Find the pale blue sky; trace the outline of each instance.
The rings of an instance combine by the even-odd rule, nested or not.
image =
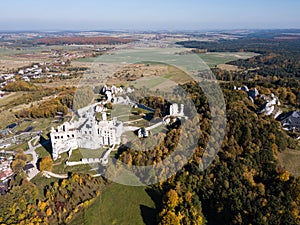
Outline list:
[[[128,29],[133,30],[137,29],[141,30],[174,29],[197,29],[201,30],[214,29],[260,28],[300,28],[300,0],[294,0],[204,0],[153,0],[149,1],[139,0],[110,0],[105,1],[101,0],[34,0],[5,0],[1,1],[0,22],[0,30],[51,30],[78,29],[82,30],[99,29]]]

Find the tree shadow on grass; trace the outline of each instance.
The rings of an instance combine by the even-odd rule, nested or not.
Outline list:
[[[141,214],[143,219],[143,222],[147,225],[156,225],[157,223],[157,212],[158,214],[157,210],[144,205],[140,205]]]
[[[162,201],[160,192],[154,188],[147,188],[146,191],[147,193],[155,204],[155,208],[151,208],[147,206],[143,205],[140,205],[141,214],[143,218],[144,223],[147,225],[154,225],[158,224],[158,219],[157,221],[158,215],[158,214],[161,210],[162,206]]]
[[[48,139],[46,139],[42,136],[41,135],[39,142],[42,146],[42,147],[46,149],[47,152],[51,155],[52,155],[52,149],[51,140],[49,136],[48,135]]]

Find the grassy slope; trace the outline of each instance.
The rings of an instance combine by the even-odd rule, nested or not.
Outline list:
[[[89,225],[105,225],[109,224],[126,225],[130,225],[155,224],[156,211],[155,210],[155,204],[151,198],[146,191],[146,187],[131,187],[114,183],[104,191],[103,195],[99,198],[83,213],[76,218],[69,224],[74,225],[84,224]],[[146,218],[146,221],[143,220]]]
[[[279,153],[279,159],[281,162],[290,173],[297,177],[299,177],[300,175],[300,151],[298,150],[294,150],[288,149],[283,152]]]

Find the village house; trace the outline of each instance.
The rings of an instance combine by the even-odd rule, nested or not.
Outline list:
[[[11,159],[7,159],[3,157],[1,157],[0,162],[0,181],[3,182],[8,181],[12,176],[14,174],[11,167],[12,157]]]
[[[300,132],[300,112],[298,111],[292,111],[292,112],[281,115],[278,119],[279,119],[282,125],[284,130],[293,131],[295,131]]]
[[[24,172],[27,174],[28,174],[33,170],[34,170],[35,167],[34,166],[32,163],[30,163],[26,164],[23,168]]]
[[[0,159],[0,193],[3,195],[7,193],[9,186],[8,184],[10,180],[11,180],[14,175],[14,173],[12,170],[11,165],[13,158],[13,157],[6,158],[6,157],[1,156]]]

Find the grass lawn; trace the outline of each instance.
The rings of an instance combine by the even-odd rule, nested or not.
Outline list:
[[[123,116],[127,116],[128,116],[128,118],[131,113],[131,107],[127,105],[119,104],[115,104],[114,103],[113,108],[111,111],[111,118]]]
[[[279,159],[287,170],[293,175],[297,177],[299,177],[300,175],[300,151],[298,150],[294,150],[288,149],[283,152],[279,153]]]
[[[69,224],[74,225],[84,224],[87,225],[106,225],[110,224],[123,225],[131,225],[156,224],[156,214],[155,203],[149,195],[148,195],[146,187],[134,187],[121,185],[121,184],[114,183],[110,185],[96,201],[72,222]],[[155,200],[156,202],[158,198],[156,195]]]
[[[43,118],[41,119],[33,119],[33,123],[32,121],[30,125],[33,126],[34,126],[35,130],[50,130],[51,126],[55,126],[59,125],[54,123],[54,119],[52,118]]]
[[[15,117],[14,113],[10,112],[10,110],[5,110],[0,112],[0,129],[5,129],[8,125],[18,121],[19,120]]]
[[[39,157],[39,158],[43,158],[50,155],[50,154],[44,147],[40,147],[35,150]]]
[[[147,127],[151,124],[148,123],[150,122],[144,119],[142,120],[141,120],[130,123],[130,125],[140,127]]]
[[[30,154],[26,155],[27,157],[27,162],[32,161],[33,160],[33,156]]]
[[[1,99],[0,104],[0,108],[2,107],[9,106],[9,102],[10,103],[17,99],[22,97],[23,93],[24,92],[11,92],[7,94]]]
[[[80,154],[81,154],[83,158],[99,158],[103,156],[104,152],[106,152],[107,148],[101,148],[99,149],[94,149],[96,150],[88,149],[80,149]],[[71,154],[74,154],[74,150],[73,153]]]
[[[24,143],[21,143],[17,145],[13,145],[13,146],[6,149],[8,151],[13,151],[19,149],[21,149],[25,151],[28,150],[28,143],[26,142],[22,142]]]
[[[70,172],[73,173],[90,173],[90,171],[92,167],[89,165],[85,165],[67,166],[65,163],[67,159],[68,155],[67,153],[63,153],[62,155],[61,153],[61,158],[57,159],[59,160],[54,161],[53,168],[52,172],[59,174],[66,174]],[[78,153],[77,157],[79,157],[79,153]]]
[[[75,149],[77,150],[73,150],[71,156],[69,160],[69,161],[73,162],[71,161],[80,161],[83,157],[79,149]]]

